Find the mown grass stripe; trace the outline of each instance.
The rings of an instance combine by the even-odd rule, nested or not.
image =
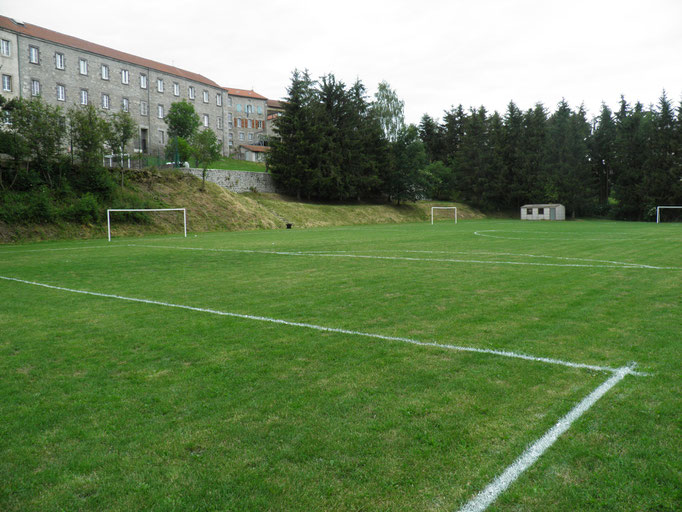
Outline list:
[[[533,356],[509,351],[462,346],[432,342],[425,342],[409,338],[389,336],[384,335],[324,326],[300,322],[295,322],[281,319],[230,312],[153,300],[75,289],[4,276],[0,276],[0,279],[62,291],[87,295],[176,308],[218,315],[290,326],[355,336],[359,336],[387,341],[396,341],[420,346],[433,347],[457,351],[486,354],[575,368],[604,372],[619,372],[618,368],[580,363],[550,358]],[[630,371],[634,375],[648,375],[644,373]]]

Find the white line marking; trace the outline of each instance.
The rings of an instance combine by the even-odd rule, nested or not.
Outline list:
[[[556,235],[561,235],[561,233],[553,232],[519,231],[498,230],[493,229],[489,230],[484,230],[474,231],[474,235],[485,237],[500,239],[517,240],[533,240],[542,241],[546,240],[573,241],[627,241],[631,242],[637,240],[681,241],[676,238],[653,238],[645,235],[635,236],[631,236],[627,238],[610,238],[608,233],[604,233],[600,238],[584,238],[580,237],[572,238],[567,238],[566,236],[548,237],[515,237],[487,234],[492,232],[515,233],[522,233],[532,235],[546,233]],[[565,234],[576,235],[581,233],[575,232]],[[620,233],[610,233],[611,234],[622,234]]]
[[[662,270],[681,270],[682,267],[669,267],[647,266],[639,264],[585,264],[522,262],[516,261],[483,260],[440,258],[423,258],[396,256],[388,256],[366,255],[347,253],[334,253],[291,251],[277,251],[234,249],[210,248],[133,244],[127,244],[131,247],[138,247],[197,251],[220,252],[266,254],[292,256],[307,256],[364,259],[371,259],[401,261],[435,262],[444,263],[457,263],[503,265],[554,267],[591,268],[643,269]]]
[[[277,324],[310,329],[326,332],[330,332],[390,341],[396,341],[426,347],[434,347],[456,351],[486,354],[581,369],[585,369],[602,372],[616,372],[620,369],[605,366],[593,365],[543,357],[539,357],[502,350],[477,348],[432,342],[424,342],[409,338],[389,336],[337,328],[321,326],[307,323],[289,321],[280,319],[229,312],[139,298],[116,295],[69,288],[4,276],[0,276],[0,279],[57,290],[87,295],[176,308],[230,317],[273,323]],[[644,376],[649,375],[642,372],[630,372],[634,374]]]
[[[540,438],[533,443],[508,467],[483,490],[459,510],[459,512],[482,512],[496,500],[498,496],[508,488],[521,474],[538,460],[548,448],[552,446],[557,439],[570,428],[570,426],[588,410],[605,394],[628,375],[632,373],[633,366],[620,368],[607,380],[599,386],[580,402],[567,414],[563,417]]]
[[[573,261],[581,261],[599,263],[608,263],[620,266],[634,266],[646,268],[657,268],[650,265],[636,263],[608,260],[604,260],[589,258],[570,257],[546,255],[538,255],[523,253],[491,252],[493,251],[444,251],[422,250],[417,250],[397,249],[393,250],[381,249],[362,249],[362,252],[397,252],[412,253],[435,254],[477,254],[499,256],[512,256],[533,258],[550,259]],[[351,253],[360,251],[336,250],[327,250],[323,251],[305,251],[308,253]]]

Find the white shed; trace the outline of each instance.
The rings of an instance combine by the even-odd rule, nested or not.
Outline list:
[[[560,204],[528,204],[521,207],[521,220],[565,220],[565,207]]]

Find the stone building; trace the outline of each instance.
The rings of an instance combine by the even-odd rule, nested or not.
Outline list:
[[[227,128],[228,113],[233,112],[250,128],[243,128],[244,138],[253,137],[256,141],[259,131],[265,131],[265,98],[252,92],[244,91],[233,96],[233,102],[242,110],[228,109],[227,102],[230,92],[202,75],[109,48],[0,15],[0,73],[2,77],[2,95],[8,98],[18,97],[27,98],[40,96],[49,104],[62,106],[65,110],[74,105],[93,105],[105,112],[129,111],[140,128],[134,146],[136,152],[162,153],[167,141],[167,126],[163,119],[172,103],[185,99],[194,105],[203,126],[214,130],[223,147],[223,154],[230,154],[230,141],[227,134],[233,132]],[[256,119],[260,128],[254,126]],[[238,130],[237,138],[243,130]]]
[[[267,129],[266,133],[267,137],[271,137],[276,135],[275,130],[274,132],[275,121],[278,117],[284,113],[284,109],[285,105],[283,101],[268,99],[267,102],[267,118],[266,125]]]
[[[245,155],[240,147],[246,145],[253,146],[264,145],[267,121],[267,98],[251,90],[231,88],[223,89],[227,94],[227,132],[229,152],[235,155]]]

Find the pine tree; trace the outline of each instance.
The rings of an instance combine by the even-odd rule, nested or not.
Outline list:
[[[592,133],[590,140],[589,149],[590,159],[592,167],[592,172],[598,184],[598,199],[603,211],[605,211],[611,192],[615,160],[615,150],[616,126],[612,116],[612,112],[606,104],[602,104],[602,108],[595,128]]]

